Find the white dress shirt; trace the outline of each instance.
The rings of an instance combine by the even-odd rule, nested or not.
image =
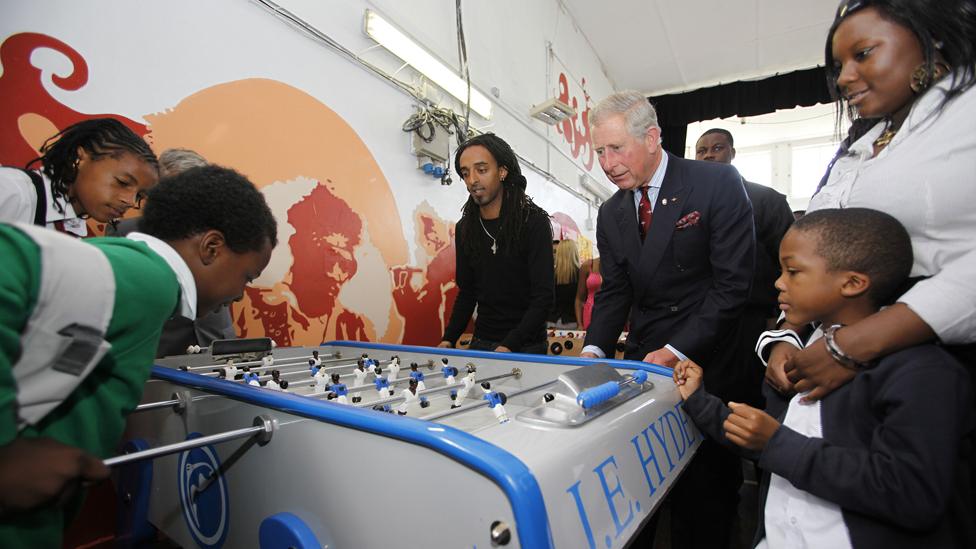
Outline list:
[[[764,510],[765,537],[757,544],[756,549],[817,549],[821,548],[848,549],[852,547],[848,530],[840,507],[836,504],[794,487],[787,479],[775,474],[771,474]],[[797,394],[791,399],[782,425],[804,436],[823,438],[820,400],[810,404],[799,403],[804,394]],[[809,341],[808,346],[821,337],[819,329]]]
[[[914,263],[911,273],[912,277],[930,277],[919,282],[898,300],[908,306],[932,328],[945,344],[962,344],[976,342],[976,192],[976,136],[971,123],[976,120],[976,86],[953,99],[940,114],[937,110],[950,79],[950,75],[917,100],[902,127],[885,149],[872,159],[873,142],[883,130],[883,124],[878,124],[851,146],[851,153],[837,160],[825,186],[811,200],[808,211],[827,208],[864,207],[883,211],[897,218],[906,228],[912,240]]]
[[[150,249],[161,257],[175,273],[181,292],[180,315],[191,320],[196,318],[197,292],[193,275],[186,263],[176,250],[167,243],[153,236],[137,232],[127,234],[128,239],[145,243]]]
[[[33,224],[38,197],[34,186],[30,177],[19,169],[14,168],[0,167],[0,221],[9,223],[18,222]],[[38,172],[44,183],[46,205],[46,228],[55,229],[55,223],[61,221],[65,232],[77,236],[84,237],[88,235],[87,223],[76,214],[71,204],[62,199],[56,205],[51,188],[51,182],[43,172]],[[58,210],[59,205],[64,211]]]

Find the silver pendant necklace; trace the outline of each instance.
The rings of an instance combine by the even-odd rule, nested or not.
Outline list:
[[[482,219],[479,214],[478,218],[481,225],[485,233],[492,241],[491,250],[493,255],[495,255],[497,251],[497,242],[495,238],[490,234],[484,224]]]

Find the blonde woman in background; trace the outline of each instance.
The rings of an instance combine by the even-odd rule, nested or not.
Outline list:
[[[555,297],[553,307],[549,317],[548,327],[559,329],[578,329],[575,305],[580,265],[579,251],[574,240],[561,240],[555,247],[554,267],[555,275]]]

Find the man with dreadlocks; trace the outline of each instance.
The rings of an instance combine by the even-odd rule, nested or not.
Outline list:
[[[463,143],[456,152],[455,168],[466,184],[469,195],[456,228],[456,276],[459,292],[440,347],[453,347],[477,307],[474,336],[469,348],[475,350],[545,354],[547,349],[545,322],[553,301],[554,281],[551,246],[552,234],[548,215],[525,194],[526,182],[513,150],[505,141],[491,133],[477,136]]]
[[[100,118],[75,123],[47,140],[41,148],[41,156],[28,164],[27,169],[0,168],[0,222],[23,222],[55,229],[73,236],[88,236],[88,230],[84,219],[90,217],[104,223],[119,219],[132,207],[138,208],[147,190],[157,183],[159,172],[157,159],[145,141],[116,119]],[[36,164],[40,164],[39,169],[31,169]]]

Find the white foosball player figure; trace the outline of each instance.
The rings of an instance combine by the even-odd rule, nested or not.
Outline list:
[[[288,380],[281,380],[279,384],[279,390],[283,392],[289,392],[288,389],[289,384]]]
[[[327,398],[329,400],[334,400],[339,403],[344,404],[349,404],[348,397],[348,389],[346,384],[340,383],[340,375],[334,372],[331,376],[332,383],[329,388],[330,392]]]
[[[390,387],[388,379],[382,375],[382,369],[376,366],[375,371],[375,378],[374,383],[377,393],[378,398],[381,399],[393,396],[394,390]]]
[[[312,358],[308,360],[309,366],[313,376],[317,374],[319,369],[321,368],[322,362],[320,358],[317,350],[312,350]]]
[[[274,369],[271,374],[273,378],[266,382],[265,387],[270,389],[279,390],[281,389],[280,385],[281,381],[280,376],[280,371]]]
[[[273,355],[269,353],[262,358],[262,368],[271,368],[274,364],[274,359]]]
[[[507,402],[507,398],[505,394],[491,391],[491,386],[489,382],[486,381],[481,383],[481,387],[484,394],[483,399],[488,401],[490,407],[499,423],[506,423],[510,420],[503,405]]]
[[[467,364],[467,374],[461,381],[462,387],[457,391],[454,404],[450,407],[455,408],[460,407],[470,390],[474,388],[476,381],[476,366],[473,364]]]
[[[365,368],[364,363],[358,363],[356,368],[352,371],[355,377],[354,387],[355,386],[365,385],[365,378],[369,372]]]
[[[319,368],[317,372],[313,376],[315,381],[314,394],[323,394],[328,390],[329,386],[329,376],[324,368]]]
[[[406,415],[409,407],[411,404],[419,402],[421,407],[424,408],[428,407],[430,403],[426,397],[418,394],[418,384],[415,379],[411,379],[408,387],[402,390],[399,396],[404,398],[404,401],[398,406],[397,411],[399,415]]]
[[[422,391],[426,389],[424,381],[424,374],[419,371],[417,362],[413,362],[410,366],[410,376],[412,379],[417,381],[418,388]]]
[[[388,369],[389,371],[388,378],[391,383],[397,380],[398,373],[401,369],[399,355],[394,355],[391,359]]]
[[[232,380],[236,377],[239,372],[238,368],[237,368],[233,359],[228,359],[223,369],[223,376],[225,379]]]

